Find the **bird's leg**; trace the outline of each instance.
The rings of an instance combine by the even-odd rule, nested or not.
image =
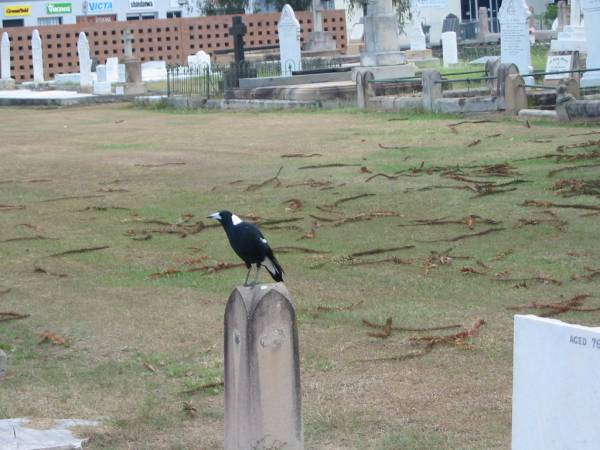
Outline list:
[[[248,281],[250,274],[252,266],[250,265],[248,265],[248,269],[246,277],[244,284],[244,286],[248,286]]]
[[[257,268],[255,278],[253,285],[259,284],[258,283],[259,271],[261,266],[260,264],[257,264]]]

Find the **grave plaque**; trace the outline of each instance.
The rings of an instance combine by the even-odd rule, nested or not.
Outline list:
[[[513,401],[512,420],[512,450],[531,450],[535,449],[554,450],[576,449],[581,450],[596,450],[600,448],[600,427],[598,423],[598,406],[600,402],[600,329],[568,324],[558,320],[526,315],[516,315],[514,322]]]
[[[547,72],[553,72],[568,71],[573,69],[573,64],[578,60],[578,56],[571,53],[569,54],[564,54],[560,55],[554,54],[549,54],[547,58],[547,62],[545,70]],[[544,80],[557,80],[569,78],[574,74],[571,73],[564,73],[560,74],[550,74],[545,76]]]

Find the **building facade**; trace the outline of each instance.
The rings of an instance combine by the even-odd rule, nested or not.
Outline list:
[[[14,1],[0,0],[1,28],[29,26],[41,26],[82,23],[95,23],[134,20],[157,19],[187,17],[195,17],[201,15],[200,7],[201,3],[194,0],[78,0],[68,1],[24,0]]]

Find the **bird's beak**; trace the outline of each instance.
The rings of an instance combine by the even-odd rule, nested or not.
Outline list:
[[[220,221],[222,218],[218,212],[214,212],[216,213],[211,214],[206,218],[209,218],[214,219]]]

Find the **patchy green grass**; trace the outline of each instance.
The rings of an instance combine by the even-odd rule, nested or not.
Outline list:
[[[592,147],[566,149],[566,154],[587,154],[590,159],[557,163],[554,158],[528,159],[556,152],[557,146],[587,142],[592,127],[539,122],[523,123],[489,115],[490,123],[458,123],[462,118],[426,115],[368,114],[355,110],[280,113],[175,113],[113,106],[53,110],[1,109],[0,204],[25,207],[0,209],[0,293],[0,311],[30,314],[26,319],[0,322],[0,347],[9,353],[10,372],[0,385],[0,416],[103,418],[106,427],[93,433],[90,449],[221,448],[223,428],[222,343],[224,306],[232,287],[244,281],[245,268],[208,272],[187,270],[237,260],[220,228],[199,228],[207,214],[226,207],[243,216],[300,220],[263,229],[273,247],[300,246],[327,253],[278,253],[298,311],[306,440],[307,449],[453,449],[508,448],[510,442],[512,311],[506,308],[534,301],[549,302],[598,291],[599,281],[573,278],[600,266],[597,211],[567,208],[522,206],[525,200],[598,206],[596,196],[560,197],[551,188],[558,179],[597,179],[597,170],[575,168],[593,162]],[[442,346],[421,357],[398,361],[373,359],[401,356],[417,349],[406,340],[412,335],[447,335],[471,326],[479,317],[488,321],[466,347]],[[462,328],[425,332],[395,331],[386,339],[369,336],[362,319],[382,324],[390,316],[397,327],[418,328],[460,324]],[[568,312],[559,317],[567,321],[598,326],[600,312]],[[527,182],[501,187],[510,191],[477,197],[485,182],[504,183],[516,180]],[[45,330],[69,340],[70,347],[37,342]],[[353,253],[411,245],[415,247],[362,257],[365,261],[347,258]],[[512,167],[504,176],[488,176],[489,165],[507,163]],[[271,182],[258,189],[247,189],[274,176],[281,166],[280,187]],[[107,249],[50,257],[56,253],[103,245]],[[418,225],[414,220],[439,219],[455,221],[444,225]],[[456,239],[491,228],[502,229],[486,235]],[[339,163],[347,166],[310,169],[303,166]],[[291,210],[289,199],[300,199],[303,208]],[[183,407],[190,400],[198,413],[190,414]],[[389,216],[358,220],[373,212]],[[322,156],[282,158],[296,153]],[[395,177],[367,179],[379,172]],[[550,178],[549,170],[570,167]],[[24,120],[36,124],[33,129],[21,127]],[[370,195],[340,203],[340,198]],[[585,304],[595,306],[599,300],[591,297]],[[430,257],[451,250],[446,257]],[[400,259],[373,263],[394,256]]]

